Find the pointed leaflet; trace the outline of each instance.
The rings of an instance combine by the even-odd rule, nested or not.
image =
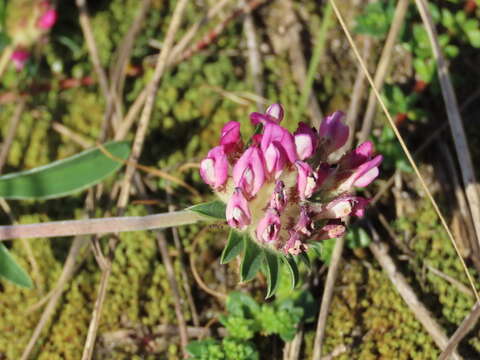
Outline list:
[[[305,264],[310,271],[311,269],[311,263],[309,258],[307,254],[305,253],[301,253],[296,256],[297,263],[299,261]]]
[[[233,259],[243,250],[244,246],[243,239],[244,235],[232,229],[231,228],[228,238],[227,243],[222,253],[220,263],[225,264]]]
[[[279,267],[279,256],[272,252],[266,249],[263,250],[266,262],[266,266],[267,272],[266,270],[268,288],[266,298],[267,299],[273,295],[276,291],[278,287],[280,280],[280,275],[281,273]]]
[[[3,243],[0,243],[0,276],[20,286],[28,288],[32,288],[32,282],[28,275],[16,262]]]
[[[211,218],[222,220],[226,220],[226,214],[225,216],[226,206],[223,202],[219,201],[211,201],[213,202],[208,202],[195,205],[186,209],[192,211]]]
[[[249,236],[245,235],[244,238],[244,256],[242,260],[240,269],[241,281],[248,281],[254,278],[261,266],[264,258],[262,249],[257,245],[255,241],[251,240]]]
[[[282,259],[287,267],[290,273],[292,282],[292,289],[295,288],[299,280],[299,272],[298,267],[295,261],[291,255],[285,255],[287,256],[282,256]]]
[[[30,170],[17,173],[8,174],[0,177],[0,197],[8,199],[44,199],[61,197],[87,188],[96,184],[122,167],[124,161],[128,158],[130,151],[130,145],[126,142],[111,142],[103,145],[104,149],[113,157],[106,156],[99,148],[90,149],[73,156],[39,167]]]

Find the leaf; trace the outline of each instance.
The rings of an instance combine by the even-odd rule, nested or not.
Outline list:
[[[248,236],[244,236],[244,246],[245,250],[244,252],[244,256],[242,260],[240,269],[241,281],[248,281],[254,278],[257,273],[262,265],[263,257],[263,250]]]
[[[196,358],[201,358],[208,355],[209,346],[218,344],[218,341],[213,339],[206,339],[204,340],[198,340],[190,342],[186,347],[186,352],[187,350],[188,355],[192,356]]]
[[[67,158],[36,168],[30,170],[17,173],[8,174],[0,177],[0,197],[11,199],[44,199],[61,197],[90,187],[98,183],[116,171],[123,166],[122,162],[112,159],[106,155],[98,148],[93,148],[80,153],[71,157]],[[130,152],[130,145],[126,142],[111,142],[104,145],[105,150],[115,157],[125,161],[128,157]]]
[[[279,260],[279,256],[270,251],[266,249],[264,251],[264,254],[266,262],[266,266],[267,272],[266,271],[267,279],[267,283],[268,285],[266,299],[267,299],[274,295],[278,287],[280,281]]]
[[[216,219],[225,220],[226,218],[225,211],[226,213],[226,206],[223,202],[219,201],[211,201],[213,202],[208,202],[195,205],[186,209],[195,212],[208,217]]]
[[[309,258],[307,254],[305,253],[301,253],[297,255],[296,258],[307,266],[308,269],[311,270],[311,263]]]
[[[295,261],[291,255],[286,255],[288,256],[283,256],[282,259],[286,265],[290,273],[292,282],[292,286],[291,284],[292,289],[295,288],[298,283],[299,279],[299,272],[298,267]]]
[[[244,243],[243,240],[244,235],[232,229],[231,228],[228,238],[227,243],[222,253],[220,263],[225,264],[234,259],[241,251],[242,253]]]
[[[230,315],[239,316],[247,318],[252,318],[260,311],[260,307],[254,299],[249,295],[245,293],[238,291],[233,291],[228,294],[226,304],[226,308],[229,314]]]
[[[17,263],[3,243],[0,243],[0,276],[6,279],[19,286],[28,288],[32,288],[32,282],[30,278],[26,272]]]
[[[368,233],[361,227],[355,226],[350,229],[345,238],[347,246],[352,249],[359,248],[367,247],[371,242],[371,239]]]

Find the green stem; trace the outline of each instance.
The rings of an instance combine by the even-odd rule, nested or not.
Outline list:
[[[2,226],[0,226],[0,241],[17,238],[33,238],[56,237],[99,234],[158,229],[191,224],[207,219],[194,212],[186,210],[152,215],[140,217],[116,217],[92,219],[59,221],[34,224]]]
[[[324,15],[322,20],[322,24],[318,32],[313,53],[309,65],[307,74],[307,78],[302,89],[299,102],[298,110],[296,113],[296,122],[299,122],[301,116],[304,112],[306,106],[310,95],[313,83],[321,57],[324,52],[325,45],[327,34],[329,28],[332,23],[332,7],[330,3],[327,3],[325,9]]]

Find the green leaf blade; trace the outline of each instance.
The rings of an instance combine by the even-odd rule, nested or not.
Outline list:
[[[70,157],[36,168],[30,170],[17,173],[8,174],[0,177],[0,197],[8,199],[47,199],[65,196],[83,190],[96,184],[115,172],[123,166],[123,161],[127,159],[130,153],[130,147],[128,142],[111,142],[104,145],[105,150],[109,152],[115,158],[111,158],[106,155],[98,148],[90,149]]]
[[[263,251],[249,236],[244,236],[244,256],[242,260],[240,269],[241,281],[245,282],[251,280],[255,277],[261,266],[264,258]]]
[[[30,278],[23,268],[19,266],[3,243],[0,243],[0,276],[13,283],[19,286],[27,288],[32,288],[33,286],[32,282]]]
[[[279,267],[279,256],[271,251],[264,249],[264,254],[266,263],[267,273],[267,283],[268,285],[266,299],[267,299],[274,295],[277,289],[280,282],[280,277],[281,273]]]
[[[221,220],[226,220],[226,206],[223,202],[219,201],[211,201],[213,202],[208,202],[195,205],[186,209],[192,211],[210,218]]]
[[[297,285],[299,281],[299,272],[298,267],[295,261],[291,255],[287,255],[282,257],[282,259],[290,273],[292,282],[291,286],[293,290]]]
[[[231,228],[228,238],[227,243],[222,253],[220,263],[225,264],[229,262],[235,258],[239,254],[243,251],[244,247],[244,243],[243,239],[244,235],[232,229]]]

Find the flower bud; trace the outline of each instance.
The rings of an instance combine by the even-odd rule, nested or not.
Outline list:
[[[293,163],[297,160],[297,156],[295,144],[293,136],[289,131],[282,127],[274,123],[268,123],[265,127],[263,135],[261,141],[261,148],[264,154],[272,142],[276,142],[275,143],[284,150],[287,157],[290,162]]]
[[[247,149],[233,167],[233,178],[235,186],[239,187],[243,190],[247,197],[253,197],[261,188],[265,180],[265,172],[263,159],[259,147],[253,146]]]
[[[300,215],[297,223],[294,228],[295,231],[307,236],[310,236],[314,230],[314,225],[311,218],[307,207],[303,206],[302,206],[300,211]]]
[[[217,190],[224,186],[226,182],[228,175],[228,162],[223,146],[217,146],[209,151],[206,158],[201,161],[200,166],[200,174],[204,181],[211,186],[216,190]]]
[[[39,19],[37,24],[40,29],[47,30],[53,27],[57,19],[57,13],[55,9],[51,7],[39,18]]]
[[[305,124],[306,123],[300,122],[298,128],[294,134],[294,138],[296,149],[297,155],[300,160],[304,160],[309,157],[315,152],[318,142],[318,135],[312,128]]]
[[[318,236],[314,239],[318,241],[330,239],[335,238],[339,238],[344,236],[346,231],[346,228],[344,224],[337,220],[332,220],[327,223],[327,225],[323,226],[320,230]]]
[[[260,123],[265,126],[269,123],[279,124],[283,119],[284,115],[284,111],[283,107],[279,104],[273,104],[269,106],[264,114],[256,112],[250,113],[250,118],[253,125],[257,125]]]
[[[308,248],[306,244],[302,242],[298,233],[294,231],[290,231],[289,234],[290,236],[283,248],[283,250],[286,254],[290,254],[295,256],[307,251]]]
[[[11,59],[12,61],[16,70],[19,71],[23,69],[30,55],[28,51],[22,49],[18,49],[12,52]]]
[[[349,134],[349,127],[341,122],[342,118],[344,117],[344,113],[337,111],[331,115],[326,117],[322,122],[320,126],[319,133],[321,140],[326,145],[325,152],[330,153],[338,149],[343,146],[346,142],[348,138]]]
[[[240,133],[240,123],[236,121],[229,121],[222,129],[221,133],[220,144],[224,146],[225,153],[229,154],[233,152],[241,151],[243,145]]]
[[[285,189],[285,185],[283,181],[279,180],[277,180],[275,184],[274,192],[273,192],[269,205],[272,208],[280,212],[285,208],[287,201],[287,195]]]
[[[300,161],[296,161],[295,163],[298,172],[297,177],[297,187],[300,199],[305,200],[311,197],[317,186],[317,182],[318,178],[316,172],[311,169],[310,165],[304,162]]]
[[[281,223],[279,215],[277,211],[273,209],[267,209],[266,214],[259,222],[257,226],[256,233],[257,239],[262,242],[267,243],[273,243],[277,241],[279,237],[280,227],[281,229]]]
[[[251,214],[249,208],[248,203],[242,192],[241,188],[236,188],[234,191],[232,196],[228,202],[226,209],[226,218],[229,225],[233,227],[238,229],[243,230],[251,223]]]

